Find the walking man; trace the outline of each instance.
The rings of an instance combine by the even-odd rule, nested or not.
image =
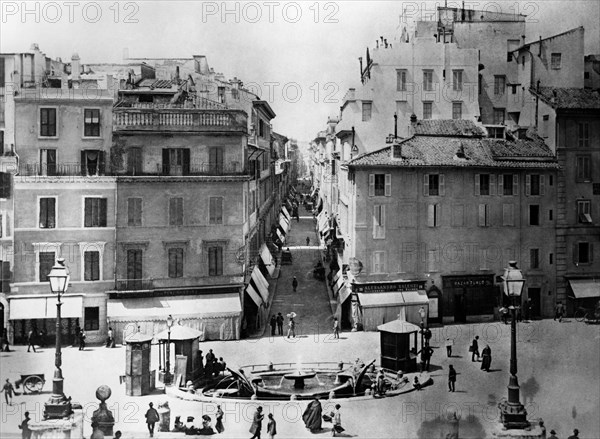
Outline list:
[[[272,413],[269,413],[268,416],[269,422],[268,420],[267,428],[267,432],[269,436],[269,439],[274,439],[276,434],[277,434],[276,425],[276,421],[275,421]]]
[[[479,361],[480,353],[479,355],[478,342],[479,337],[477,335],[473,340],[472,344],[470,349],[472,353],[472,362]],[[477,356],[477,360],[475,360],[475,355]]]
[[[447,353],[447,357],[452,357],[452,354],[453,340],[449,338],[447,338],[445,344]]]
[[[334,338],[339,339],[339,322],[337,318],[338,317],[334,317],[333,328],[333,334]]]
[[[295,338],[295,324],[294,317],[290,315],[289,316],[289,321],[288,325],[289,327],[287,335],[287,338],[290,338],[290,335]]]
[[[579,431],[578,429],[574,429],[573,431],[573,435],[569,436],[568,439],[579,439]]]
[[[30,428],[29,427],[29,423],[30,419],[28,410],[24,414],[25,418],[24,419],[19,426],[20,427],[18,428],[22,430],[22,439],[29,439],[31,438],[32,432]]]
[[[153,437],[155,425],[155,423],[159,421],[159,415],[156,409],[153,408],[153,404],[151,401],[149,404],[149,408],[146,413],[145,416],[147,425],[150,435],[150,437]]]
[[[86,335],[83,329],[81,329],[79,335],[79,349],[80,351],[85,350],[86,342],[85,344]]]
[[[28,333],[28,351],[26,352],[30,352],[30,348],[34,348],[33,349],[34,354],[36,352],[35,345],[35,332],[32,328]]]
[[[273,314],[270,319],[271,335],[274,336],[275,334],[276,327],[277,323],[277,320],[274,314]]]
[[[278,335],[283,336],[283,327],[284,319],[281,313],[282,312],[279,312],[276,318],[277,327],[278,331]]]
[[[306,245],[309,246],[310,244],[310,237],[307,236],[306,239]]]
[[[335,407],[335,411],[333,417],[333,421],[332,436],[336,436],[337,434],[341,433],[345,430],[342,426],[341,421],[341,415],[340,411],[341,405],[336,403]]]
[[[2,391],[6,392],[5,393],[5,397],[6,403],[8,406],[12,405],[12,398],[15,392],[15,390],[12,383],[11,384],[8,378],[7,378],[5,383],[3,386]]]
[[[562,322],[562,319],[564,311],[564,306],[561,301],[558,301],[558,302],[555,308],[555,315],[554,320],[557,320],[557,318],[559,322]]]
[[[297,290],[298,285],[298,281],[295,275],[293,278],[292,285],[294,294]]]
[[[456,371],[453,366],[454,365],[449,365],[448,383],[449,391],[454,392],[455,392],[456,372]]]
[[[250,439],[260,439],[261,430],[262,426],[262,422],[264,418],[264,414],[263,416],[262,411],[263,410],[261,406],[259,406],[256,411],[253,417],[253,421],[250,429],[249,432],[253,434],[252,438]]]

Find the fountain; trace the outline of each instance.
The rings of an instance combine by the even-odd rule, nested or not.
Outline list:
[[[313,378],[316,376],[316,372],[306,372],[301,370],[297,370],[292,373],[285,374],[283,377],[288,380],[294,380],[294,389],[305,389],[305,379]]]

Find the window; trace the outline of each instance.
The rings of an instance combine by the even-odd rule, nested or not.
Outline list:
[[[457,119],[462,119],[462,102],[453,102],[452,107],[452,118],[456,120]]]
[[[507,62],[512,62],[513,58],[512,52],[507,52]]]
[[[462,91],[463,87],[463,71],[461,70],[453,70],[453,90],[456,91]]]
[[[576,160],[576,177],[577,181],[591,181],[591,156],[577,156]]]
[[[223,273],[223,249],[219,245],[214,247],[208,247],[209,271],[209,276],[221,276]]]
[[[486,227],[490,226],[490,222],[489,205],[485,204],[479,204],[478,209],[478,225],[481,227]]]
[[[529,225],[534,226],[539,226],[540,224],[540,219],[539,215],[540,211],[539,205],[529,205]]]
[[[539,249],[535,248],[531,249],[530,250],[530,269],[538,269],[539,267]]]
[[[10,198],[12,190],[11,191],[12,181],[12,176],[10,173],[4,172],[0,172],[0,198]]]
[[[100,311],[99,307],[84,307],[84,329],[87,331],[94,331],[99,330],[99,321]]]
[[[369,196],[391,196],[391,174],[369,174]]]
[[[142,175],[142,152],[141,148],[130,148],[127,153],[127,171],[129,175]]]
[[[441,209],[439,204],[429,204],[428,207],[428,224],[427,222],[428,227],[439,227],[440,225],[440,215]]]
[[[2,130],[0,130],[0,156],[4,155],[4,131]],[[3,116],[0,114],[0,121]],[[1,107],[0,109],[0,112],[2,111]],[[0,84],[3,84],[1,81]],[[4,60],[1,58],[0,58],[0,59]],[[1,68],[1,64],[0,66]]]
[[[560,69],[561,67],[561,53],[552,53],[551,56],[551,69]]]
[[[545,176],[538,174],[532,174],[526,176],[526,195],[536,196],[545,195]]]
[[[579,223],[592,223],[591,210],[591,200],[577,200],[577,215]]]
[[[84,227],[107,227],[107,198],[85,198],[84,201]]]
[[[44,282],[44,283],[48,281],[47,276],[50,272],[55,263],[56,257],[54,252],[39,252],[39,282]]]
[[[96,150],[81,150],[81,175],[88,176],[100,175],[104,175],[105,171],[105,155],[104,151]]]
[[[210,147],[209,150],[209,169],[211,174],[220,175],[223,173],[224,161],[223,153],[223,149],[219,147]]]
[[[39,205],[39,228],[56,228],[56,198],[40,198]]]
[[[488,137],[491,138],[504,139],[504,127],[486,127],[488,133]]]
[[[100,109],[84,109],[84,137],[100,137]]]
[[[553,265],[553,253],[549,253],[549,260],[548,258],[549,265]]]
[[[494,77],[494,95],[499,96],[504,94],[505,93],[506,81],[506,77],[503,75],[497,75],[495,76]]]
[[[445,193],[444,174],[425,174],[424,179],[424,196],[443,196]]]
[[[548,214],[548,219],[549,221],[553,221],[553,210],[551,209],[549,209]]]
[[[85,251],[84,254],[84,281],[96,281],[100,279],[100,253],[97,251]]]
[[[478,195],[482,195],[485,196],[490,195],[490,174],[480,174],[478,175],[479,185],[478,183],[479,188]],[[476,176],[476,187],[477,185],[477,174]]]
[[[362,121],[369,121],[371,120],[372,112],[372,103],[370,102],[363,102],[362,105]]]
[[[432,117],[432,109],[433,103],[431,102],[423,102],[423,118],[424,120],[431,119]]]
[[[574,253],[574,264],[588,264],[593,262],[593,245],[588,242],[579,242],[575,244]]]
[[[511,94],[515,95],[516,93],[517,95],[517,89],[518,89],[517,85],[511,85]]]
[[[172,248],[168,250],[168,274],[169,278],[176,278],[183,277],[183,248]]]
[[[231,91],[231,95],[232,99],[237,100],[239,100],[239,90],[236,88],[232,88]]]
[[[223,224],[223,197],[210,197],[209,202],[209,224]]]
[[[40,136],[45,137],[56,137],[57,135],[56,108],[40,108]]]
[[[132,290],[138,290],[142,288],[143,268],[143,254],[141,249],[127,249],[127,289]]]
[[[386,272],[385,263],[385,251],[376,251],[374,252],[373,253],[373,273],[384,273]]]
[[[514,226],[514,205],[512,204],[503,204],[503,226]]]
[[[433,89],[433,71],[431,70],[424,70],[423,73],[423,90],[426,91],[432,91]]]
[[[405,70],[397,70],[397,91],[405,91],[407,90],[406,85],[407,71]]]
[[[142,226],[142,198],[128,198],[128,226]]]
[[[39,175],[48,176],[53,176],[57,175],[57,170],[56,149],[40,149],[40,169]]]
[[[499,185],[500,189],[499,192],[504,196],[512,196],[517,194],[518,190],[518,176],[511,174],[504,174],[499,176]]]
[[[585,148],[589,147],[589,124],[586,122],[579,122],[578,125],[578,146],[581,147],[585,147]]]
[[[162,171],[163,175],[179,176],[184,175],[189,175],[190,171],[190,150],[186,148],[169,148],[162,150]]]
[[[265,122],[261,119],[259,119],[259,125],[258,123],[259,129],[259,137],[263,138],[264,136],[265,138]]]
[[[178,197],[174,198],[170,198],[169,203],[169,225],[175,226],[179,226],[183,225],[183,198]]]
[[[385,205],[374,205],[373,218],[373,239],[385,239]]]
[[[223,103],[225,103],[225,87],[218,87],[218,102]]]
[[[496,125],[503,125],[505,120],[505,109],[503,108],[494,108],[493,111],[493,123]]]
[[[392,152],[394,160],[395,159],[402,159],[402,145],[396,144],[395,144],[391,147],[393,148]]]

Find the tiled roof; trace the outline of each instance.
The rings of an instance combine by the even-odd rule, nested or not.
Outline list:
[[[530,90],[533,94],[537,95],[548,104],[554,108],[565,109],[600,109],[600,94],[597,90],[593,90],[580,88],[539,87],[539,91],[532,87]]]
[[[423,120],[417,121],[413,128],[416,135],[441,136],[479,137],[485,136],[483,129],[470,120],[449,120]]]
[[[146,78],[137,83],[137,87],[148,87],[153,89],[158,88],[166,88],[168,89],[172,87],[172,85],[176,85],[176,81],[170,80],[159,80],[148,78]]]
[[[402,159],[396,159],[391,157],[392,146],[356,157],[347,164],[351,167],[470,167],[529,168],[545,168],[558,169],[558,164],[550,149],[540,140],[510,140],[486,138],[480,138],[421,136],[414,136],[399,143],[402,150]],[[458,151],[464,152],[464,158],[457,156]]]

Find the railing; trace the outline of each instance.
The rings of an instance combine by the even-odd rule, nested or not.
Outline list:
[[[151,109],[187,109],[220,110],[226,110],[229,108],[225,104],[202,97],[196,97],[192,100],[188,100],[182,103],[164,103],[142,102],[129,102],[122,99],[117,102],[114,106],[116,108]]]
[[[188,166],[176,165],[170,165],[156,164],[156,172],[161,175],[176,176],[199,176],[203,175],[210,176],[233,175],[247,175],[247,170],[243,168],[240,162],[233,161],[226,164],[202,163],[192,163]]]
[[[113,112],[113,125],[115,129],[147,129],[168,130],[173,128],[181,130],[192,130],[199,129],[218,130],[222,129],[227,130],[237,129],[245,132],[247,128],[246,125],[246,116],[242,112],[232,113],[232,110],[167,109],[163,110],[151,109],[135,109],[115,108]]]
[[[148,290],[153,289],[154,283],[154,279],[121,279],[116,281],[115,286],[116,291],[129,291]]]

